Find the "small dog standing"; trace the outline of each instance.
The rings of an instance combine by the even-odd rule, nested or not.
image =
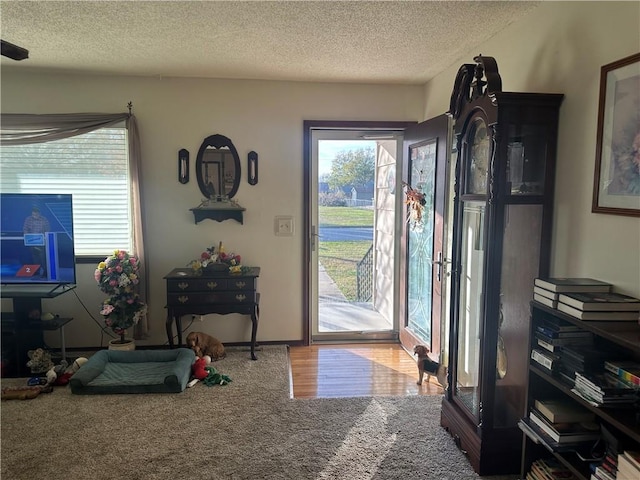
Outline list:
[[[425,345],[417,345],[414,349],[414,354],[418,356],[418,360],[417,360],[419,376],[417,383],[418,385],[422,385],[423,376],[426,372],[427,376],[427,383],[429,380],[431,375],[435,375],[441,386],[445,389],[447,388],[447,367],[444,366],[432,360],[428,356],[430,350]]]
[[[198,357],[202,357],[206,355],[210,356],[212,361],[215,361],[224,358],[226,355],[224,345],[219,340],[212,336],[202,332],[190,332],[186,339],[188,347],[192,349]]]

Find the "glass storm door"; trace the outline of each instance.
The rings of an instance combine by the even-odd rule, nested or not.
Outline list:
[[[396,164],[402,131],[378,131],[333,128],[312,130],[310,141],[311,156],[310,199],[310,336],[311,342],[334,341],[392,340],[396,337],[397,325],[395,312],[396,272],[397,219]]]

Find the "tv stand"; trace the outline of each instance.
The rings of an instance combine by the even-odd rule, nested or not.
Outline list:
[[[44,346],[43,330],[60,330],[62,359],[66,360],[66,353],[64,337],[64,326],[73,319],[57,317],[51,320],[42,320],[42,298],[54,298],[74,289],[76,286],[72,284],[40,285],[3,285],[0,294],[1,298],[12,298],[13,306],[13,312],[3,313],[1,321],[2,325],[2,339],[3,361],[8,361],[7,371],[2,372],[2,376],[30,376],[31,372],[26,366],[28,359],[28,351],[37,348]]]
[[[35,284],[25,283],[23,284],[2,284],[0,292],[2,298],[54,298],[60,295],[76,288],[75,284],[64,283],[50,284]]]

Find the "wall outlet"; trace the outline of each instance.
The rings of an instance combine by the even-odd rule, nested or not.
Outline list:
[[[294,232],[294,221],[292,216],[276,216],[274,222],[274,232],[276,236],[293,236]]]

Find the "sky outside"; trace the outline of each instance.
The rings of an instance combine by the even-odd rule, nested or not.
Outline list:
[[[348,151],[361,149],[370,147],[375,149],[376,141],[368,140],[318,140],[318,156],[319,160],[318,171],[319,176],[330,173],[332,162],[339,153]]]

